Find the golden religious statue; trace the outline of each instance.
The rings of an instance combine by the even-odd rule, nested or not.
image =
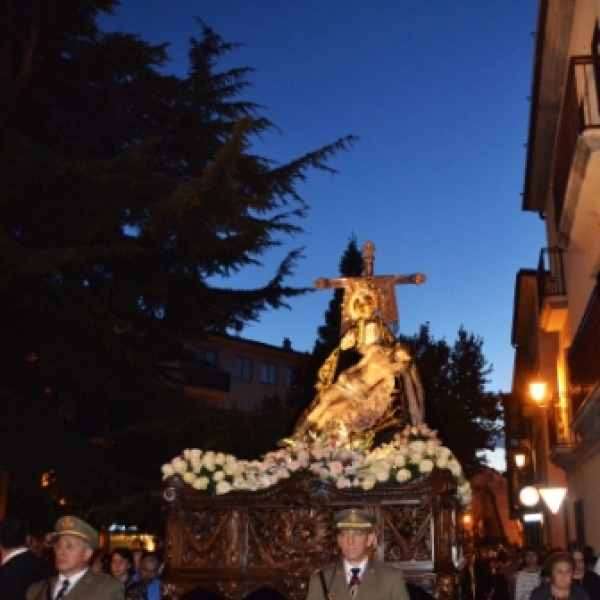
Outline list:
[[[295,432],[320,431],[341,420],[349,433],[377,430],[400,422],[392,403],[398,394],[397,383],[402,385],[405,407],[404,421],[408,415],[411,425],[423,424],[424,411],[423,394],[416,367],[405,346],[397,341],[390,327],[396,327],[398,322],[398,310],[393,285],[413,283],[419,285],[427,279],[421,274],[390,276],[373,276],[374,244],[368,241],[363,248],[365,276],[330,279],[319,278],[315,283],[316,288],[344,287],[341,324],[341,341],[319,370],[316,386],[317,396],[296,424]],[[358,363],[344,370],[334,382],[340,353],[352,349],[357,350],[361,357]]]

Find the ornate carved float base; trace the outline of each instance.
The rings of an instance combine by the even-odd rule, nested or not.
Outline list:
[[[380,487],[370,490],[340,490],[310,474],[297,475],[271,488],[256,492],[236,492],[214,497],[197,492],[175,477],[171,478],[165,494],[168,512],[166,550],[166,588],[170,597],[175,598],[194,588],[201,587],[223,598],[238,600],[266,585],[291,600],[304,600],[309,577],[316,570],[337,560],[337,544],[332,526],[334,513],[345,508],[356,507],[366,508],[376,514],[378,539],[373,557],[401,568],[407,580],[415,582],[438,597],[447,595],[452,589],[460,552],[457,530],[456,484],[449,473],[436,471],[421,482],[399,486]]]

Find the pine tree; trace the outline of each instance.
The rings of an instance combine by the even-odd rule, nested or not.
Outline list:
[[[299,222],[308,209],[296,188],[313,168],[333,172],[327,162],[335,153],[350,146],[354,138],[347,137],[284,164],[255,154],[252,141],[274,129],[256,104],[239,97],[249,84],[250,68],[218,69],[220,58],[237,48],[200,22],[198,39],[191,40],[188,75],[180,78],[163,72],[168,59],[167,44],[153,45],[126,33],[103,34],[96,26],[95,17],[116,5],[113,0],[88,0],[75,6],[69,0],[6,0],[0,47],[0,370],[0,455],[13,475],[13,505],[47,496],[39,483],[43,474],[52,472],[53,501],[65,500],[73,510],[135,492],[144,494],[151,485],[135,462],[143,443],[127,444],[114,434],[145,423],[147,433],[160,424],[145,444],[153,447],[185,431],[198,409],[179,392],[164,387],[157,364],[159,356],[189,361],[180,344],[181,337],[212,331],[238,331],[268,308],[279,308],[304,290],[286,284],[301,250],[290,250],[268,282],[252,290],[215,285],[249,266],[260,265],[267,253],[301,230]],[[28,458],[31,431],[38,431],[36,455]]]
[[[416,359],[425,394],[425,421],[432,429],[436,429],[444,444],[452,450],[469,476],[473,475],[486,461],[482,451],[494,449],[496,439],[501,431],[500,421],[502,413],[498,395],[484,391],[491,369],[483,355],[483,340],[460,327],[456,340],[451,347],[443,340],[437,340],[431,335],[428,324],[424,324],[414,336],[401,336],[402,340],[411,346]]]

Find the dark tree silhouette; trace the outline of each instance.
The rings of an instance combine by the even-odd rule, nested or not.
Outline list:
[[[0,11],[0,240],[0,457],[12,476],[11,507],[23,511],[48,504],[56,511],[85,511],[92,505],[147,492],[158,483],[159,467],[168,455],[156,458],[179,435],[183,444],[190,422],[205,415],[179,391],[164,386],[157,360],[192,360],[180,346],[181,335],[242,330],[246,323],[257,320],[265,309],[285,307],[288,299],[304,292],[286,283],[302,250],[291,249],[266,282],[246,291],[215,283],[251,266],[260,265],[266,255],[301,230],[299,222],[308,210],[297,188],[313,168],[334,172],[327,162],[335,153],[350,146],[354,138],[348,136],[284,164],[255,154],[252,141],[275,130],[256,104],[243,98],[251,68],[218,69],[220,58],[237,48],[201,22],[189,50],[189,72],[184,78],[166,74],[167,44],[152,45],[132,34],[99,32],[94,19],[117,4],[111,0],[88,0],[76,4],[67,0],[7,0]],[[141,423],[150,437],[144,442],[126,443],[124,436],[140,436]],[[156,478],[149,482],[147,469],[153,469]]]

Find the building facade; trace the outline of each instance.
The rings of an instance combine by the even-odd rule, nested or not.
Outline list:
[[[511,516],[523,519],[538,510],[543,521],[530,530],[530,540],[561,547],[574,538],[600,550],[600,383],[600,105],[600,0],[539,0],[523,201],[523,210],[538,213],[545,228],[545,247],[541,249],[537,267],[519,271],[516,281],[512,336],[515,356],[512,390],[505,398]],[[541,504],[524,508],[519,492],[527,484],[542,490],[549,487],[566,488],[565,500],[555,516]],[[531,396],[529,384],[535,380],[546,382],[546,392],[535,401]],[[520,469],[514,462],[515,455],[523,456]]]
[[[188,362],[178,361],[162,362],[163,378],[170,385],[184,388],[188,396],[197,399],[207,405],[226,409],[237,408],[243,410],[250,410],[273,407],[282,408],[286,406],[294,372],[297,367],[307,358],[307,354],[293,350],[290,340],[284,339],[282,346],[275,346],[235,336],[208,334],[199,339],[187,338],[184,343],[185,350],[194,360]]]

